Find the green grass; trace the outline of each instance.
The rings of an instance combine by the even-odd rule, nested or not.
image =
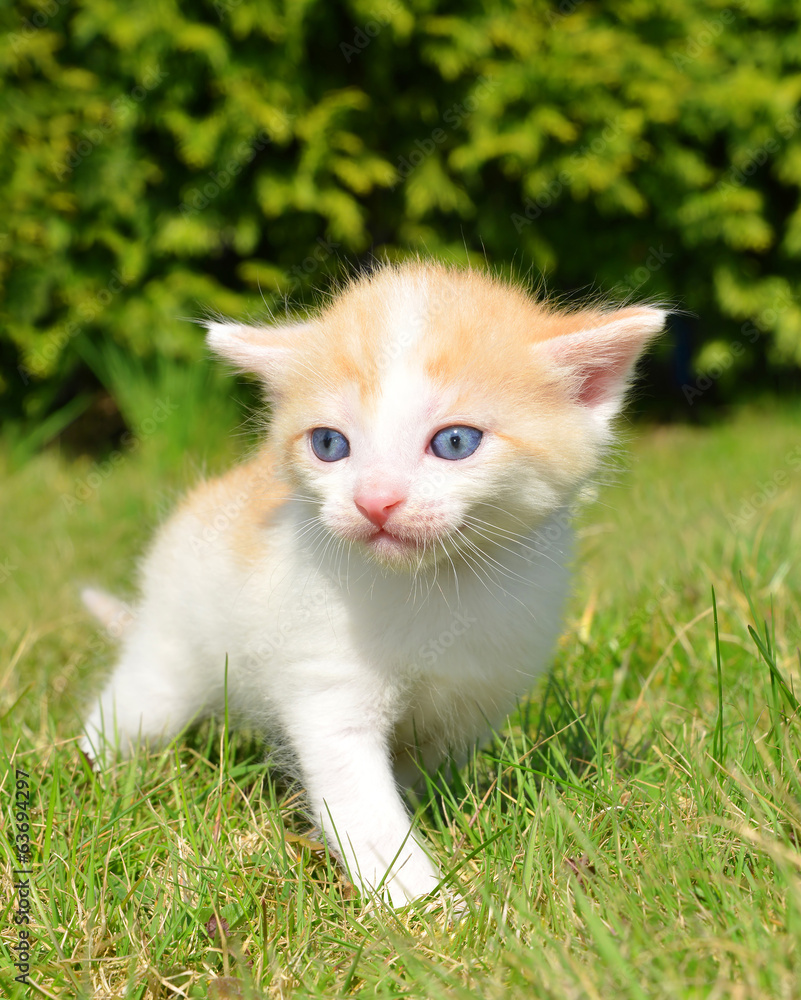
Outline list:
[[[357,898],[320,846],[309,840],[295,791],[265,770],[255,742],[208,725],[169,752],[119,765],[97,778],[75,750],[83,706],[113,654],[77,601],[78,583],[94,580],[130,597],[135,558],[173,498],[205,468],[223,465],[224,436],[210,409],[202,439],[176,448],[166,426],[125,457],[75,506],[65,501],[92,470],[91,459],[69,462],[51,449],[7,476],[0,498],[0,848],[6,855],[0,898],[0,991],[5,998],[38,995],[12,983],[10,947],[16,940],[11,882],[12,766],[32,773],[35,886],[34,977],[44,997],[296,997],[531,998],[792,997],[801,981],[801,725],[798,714],[801,577],[801,470],[788,459],[801,441],[799,410],[743,411],[727,425],[702,429],[671,427],[632,432],[630,467],[582,518],[578,584],[554,670],[493,745],[480,752],[464,772],[435,779],[419,822],[468,903],[461,921],[421,908],[394,913]],[[737,524],[729,517],[771,481],[777,489]]]

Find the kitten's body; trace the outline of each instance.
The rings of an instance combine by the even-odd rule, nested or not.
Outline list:
[[[502,721],[546,665],[558,635],[568,580],[570,538],[565,509],[595,466],[640,347],[662,324],[662,314],[650,309],[566,315],[547,311],[522,293],[480,275],[420,265],[383,271],[352,286],[317,319],[287,331],[211,325],[211,345],[238,365],[260,371],[276,401],[270,437],[257,459],[197,489],[161,531],[143,568],[142,601],[125,637],[117,670],[87,724],[88,746],[102,751],[104,737],[125,747],[142,738],[164,741],[197,717],[223,710],[228,662],[227,697],[232,716],[245,717],[291,751],[307,789],[313,815],[361,885],[376,887],[384,879],[393,903],[400,904],[434,889],[439,873],[411,832],[397,786],[413,784],[420,764],[433,769],[449,751],[460,755]],[[454,459],[435,454],[437,437],[472,428],[482,432],[474,453]],[[341,459],[319,458],[309,432],[333,427],[350,449]]]

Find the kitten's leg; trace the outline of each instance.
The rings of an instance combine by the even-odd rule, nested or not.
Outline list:
[[[364,888],[380,889],[388,892],[393,905],[400,906],[433,891],[441,876],[413,835],[410,818],[404,807],[394,779],[386,734],[379,718],[361,705],[350,703],[330,690],[321,694],[305,695],[298,705],[284,713],[286,729],[299,762],[310,800],[313,818],[320,823],[331,848],[343,857],[353,879]]]
[[[127,757],[139,743],[147,742],[152,746],[164,745],[201,713],[209,695],[189,650],[174,638],[162,639],[142,632],[128,638],[113,674],[84,725],[85,734],[80,745],[91,759],[108,762],[117,750]]]

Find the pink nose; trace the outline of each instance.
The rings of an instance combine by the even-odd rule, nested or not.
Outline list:
[[[403,498],[395,494],[385,494],[362,495],[354,498],[358,510],[372,523],[381,529],[388,519],[392,510],[402,502]]]

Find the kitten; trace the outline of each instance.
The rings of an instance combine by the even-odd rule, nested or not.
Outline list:
[[[567,510],[600,461],[639,354],[663,325],[665,312],[649,307],[561,312],[531,298],[525,291],[474,271],[416,263],[387,267],[353,282],[312,320],[270,327],[208,322],[208,345],[223,358],[262,377],[273,410],[268,438],[255,459],[197,488],[162,528],[142,569],[142,601],[132,614],[96,591],[85,595],[89,606],[107,623],[129,618],[117,667],[86,725],[85,750],[103,759],[146,739],[153,746],[169,740],[191,721],[224,710],[226,658],[228,707],[289,751],[308,794],[311,814],[357,885],[386,892],[397,906],[435,890],[441,874],[413,829],[399,792],[451,754],[463,762],[469,747],[500,724],[546,666],[557,639],[568,585],[571,544]]]

